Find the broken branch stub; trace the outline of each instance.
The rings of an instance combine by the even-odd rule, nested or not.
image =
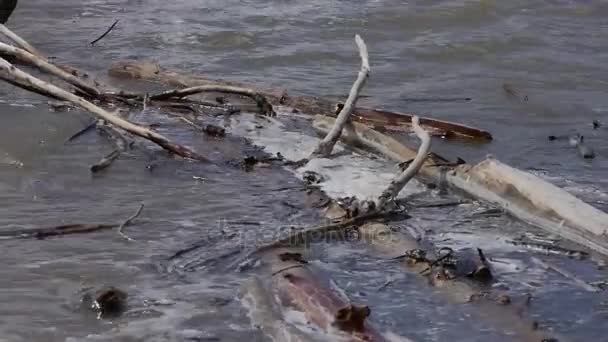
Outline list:
[[[393,180],[378,198],[377,207],[382,208],[391,200],[397,196],[398,194],[405,186],[418,172],[426,160],[430,150],[431,140],[429,133],[420,126],[418,116],[414,116],[412,119],[412,125],[415,133],[421,141],[421,143],[416,156],[406,169],[400,176]]]
[[[75,86],[82,91],[94,97],[98,96],[102,93],[97,88],[85,82],[79,78],[67,72],[48,62],[42,58],[25,50],[0,42],[0,52],[16,57],[18,60],[34,66],[42,70],[60,78],[65,81]]]
[[[173,143],[164,136],[145,128],[132,123],[114,114],[109,112],[78,96],[64,90],[52,84],[37,78],[17,68],[2,58],[0,58],[0,76],[11,79],[20,84],[25,84],[30,87],[38,89],[63,100],[71,102],[80,107],[91,112],[107,122],[128,132],[151,141],[169,151],[182,157],[203,161],[209,160],[184,146]]]
[[[350,121],[350,116],[353,111],[360,93],[364,86],[369,76],[370,69],[368,52],[366,44],[358,34],[354,38],[359,49],[360,55],[362,61],[360,70],[358,76],[349,93],[349,95],[336,120],[335,124],[325,138],[323,139],[312,153],[309,159],[316,157],[329,157],[343,130]]]
[[[223,85],[201,85],[182,89],[172,90],[153,95],[149,99],[153,101],[166,100],[174,98],[182,98],[187,96],[205,92],[218,92],[234,94],[248,97],[252,99],[256,102],[260,114],[270,116],[276,116],[272,106],[265,96],[252,89],[240,87]]]

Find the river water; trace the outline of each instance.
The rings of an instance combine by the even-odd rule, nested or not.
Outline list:
[[[608,5],[603,0],[497,1],[434,0],[430,1],[367,0],[357,1],[180,1],[140,0],[78,1],[22,0],[7,25],[57,61],[80,66],[105,82],[124,88],[143,87],[105,76],[111,62],[127,58],[157,61],[168,67],[216,77],[285,88],[292,93],[344,98],[358,70],[359,59],[353,37],[358,32],[368,44],[372,74],[359,104],[406,112],[414,112],[473,125],[491,131],[496,139],[486,144],[434,141],[434,150],[474,162],[489,153],[514,166],[534,172],[604,210],[608,210],[608,96],[608,52]],[[276,166],[247,173],[235,167],[233,161],[260,151],[251,142],[293,158],[306,155],[316,141],[300,122],[286,114],[269,123],[245,114],[230,121],[226,140],[202,138],[177,121],[152,113],[143,120],[162,123],[161,132],[211,157],[213,164],[200,164],[171,159],[156,148],[140,142],[105,173],[92,177],[88,167],[111,149],[97,134],[89,134],[72,144],[63,141],[91,120],[86,113],[50,113],[44,99],[2,84],[0,90],[0,230],[80,222],[116,222],[124,219],[145,202],[144,213],[128,231],[133,243],[110,231],[46,240],[2,240],[4,264],[0,272],[0,341],[210,341],[265,340],[251,324],[237,296],[240,285],[249,275],[223,271],[223,262],[212,259],[228,249],[283,227],[310,225],[321,221],[316,211],[305,204],[298,175]],[[404,225],[428,232],[436,242],[461,247],[482,246],[496,257],[499,272],[514,291],[534,293],[533,314],[540,323],[575,341],[604,340],[607,296],[587,293],[557,275],[533,267],[528,254],[504,243],[505,238],[536,230],[505,216],[471,219],[471,213],[486,209],[474,203],[452,209],[418,209]],[[381,264],[361,246],[341,244],[325,248],[318,262],[353,299],[371,305],[375,322],[382,328],[421,341],[509,341],[517,339],[478,318],[473,307],[456,306],[394,266]],[[350,154],[336,160],[315,162],[310,167],[329,176],[325,189],[332,195],[374,196],[396,171],[390,163]],[[78,308],[78,299],[85,289],[108,284],[128,291],[130,310],[120,319],[102,320]],[[570,135],[579,131],[598,156],[585,161],[564,141],[548,142],[547,135]],[[549,259],[591,281],[607,277],[590,262],[577,262],[557,257]],[[506,81],[528,96],[526,104],[511,100],[502,89]],[[471,97],[467,102],[435,102],[411,101],[439,97]],[[94,46],[88,45],[118,18],[116,29]],[[200,247],[171,260],[173,253],[195,245]],[[404,193],[423,192],[421,185],[412,182]],[[376,289],[391,278],[396,281],[382,293]],[[607,125],[593,131],[592,119]]]

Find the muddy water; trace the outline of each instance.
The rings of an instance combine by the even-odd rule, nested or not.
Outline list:
[[[435,142],[436,150],[475,161],[490,152],[515,166],[532,170],[604,209],[608,209],[607,146],[608,129],[591,130],[593,118],[608,124],[608,68],[605,61],[608,7],[601,1],[391,1],[236,1],[68,1],[34,0],[21,2],[8,24],[33,44],[62,62],[75,64],[118,86],[134,86],[105,78],[105,71],[112,61],[124,58],[153,59],[172,67],[232,79],[288,88],[291,92],[342,97],[347,93],[359,63],[352,36],[359,32],[369,44],[372,73],[362,104],[422,113],[475,125],[491,131],[497,139],[486,145]],[[87,169],[111,148],[94,133],[68,145],[63,141],[90,120],[84,112],[49,113],[44,99],[1,85],[0,116],[0,229],[24,228],[72,222],[117,222],[129,216],[141,202],[147,205],[137,225],[127,229],[134,242],[125,241],[112,231],[43,241],[2,241],[4,266],[0,270],[0,339],[11,341],[203,341],[263,340],[250,323],[235,293],[246,274],[222,271],[227,261],[212,258],[283,228],[319,222],[316,212],[305,207],[298,176],[276,166],[249,174],[235,167],[233,161],[258,150],[240,136],[288,156],[305,155],[313,145],[312,133],[294,129],[306,126],[286,116],[278,116],[281,124],[262,122],[245,115],[227,122],[230,137],[222,141],[200,138],[178,122],[152,112],[138,120],[163,123],[162,132],[210,156],[215,164],[205,165],[173,160],[152,146],[139,142],[106,173],[93,177]],[[531,310],[540,323],[576,340],[601,340],[605,336],[606,296],[585,293],[564,279],[533,266],[527,253],[503,243],[505,239],[534,230],[507,217],[470,216],[484,208],[475,203],[452,209],[419,209],[403,227],[426,233],[439,244],[461,247],[484,246],[497,260],[496,266],[507,285],[521,295],[531,293],[536,297]],[[320,267],[332,272],[340,286],[356,301],[370,304],[379,327],[423,341],[516,341],[508,332],[481,320],[474,307],[455,306],[411,276],[404,275],[395,265],[380,264],[360,246],[340,244],[325,248],[317,255]],[[310,166],[330,177],[326,189],[333,194],[375,195],[395,171],[389,163],[350,155],[334,162],[319,162]],[[78,309],[78,298],[89,286],[116,285],[130,293],[128,314],[110,322]],[[585,162],[564,142],[548,142],[546,136],[580,132],[596,150],[597,159]],[[556,257],[548,259],[590,281],[607,277],[592,265]],[[527,104],[511,101],[502,91],[502,83],[511,82],[529,97]],[[407,100],[436,97],[472,97],[471,102],[435,103]],[[121,19],[115,30],[93,47],[87,45],[117,19]],[[195,245],[200,247],[171,260],[173,253]],[[388,278],[396,281],[384,291],[376,291]],[[407,193],[424,191],[418,184],[410,184]],[[425,194],[430,201],[439,195]]]

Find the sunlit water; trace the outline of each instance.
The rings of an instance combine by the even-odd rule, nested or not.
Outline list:
[[[353,38],[357,32],[368,42],[372,74],[360,104],[426,114],[491,130],[496,140],[488,144],[434,141],[434,150],[475,162],[490,152],[511,165],[532,171],[603,209],[608,209],[607,129],[591,130],[593,118],[608,123],[606,44],[608,6],[603,1],[357,1],[175,1],[22,1],[7,24],[39,48],[63,63],[75,64],[116,86],[128,87],[123,81],[108,79],[105,73],[111,62],[124,58],[153,59],[166,66],[218,77],[287,88],[291,93],[343,97],[353,82],[359,61]],[[221,140],[202,137],[183,124],[160,113],[136,117],[141,121],[162,123],[161,132],[211,157],[212,165],[171,159],[161,150],[140,141],[103,174],[92,176],[88,168],[112,148],[94,132],[69,145],[64,140],[91,120],[86,113],[50,113],[43,99],[3,85],[0,118],[0,225],[3,230],[64,224],[123,221],[145,202],[144,214],[126,231],[136,241],[128,242],[112,231],[46,240],[2,240],[4,266],[0,271],[0,338],[9,341],[207,341],[264,340],[251,325],[237,295],[240,284],[251,274],[225,271],[227,261],[213,258],[275,234],[280,228],[301,227],[321,222],[318,212],[304,203],[301,174],[275,166],[247,173],[234,165],[246,155],[261,153],[253,144],[264,146],[267,153],[279,152],[292,160],[308,155],[317,139],[304,120],[283,112],[271,123],[245,113],[225,122],[230,136]],[[504,242],[527,231],[539,232],[506,216],[490,217],[472,215],[487,209],[476,202],[455,207],[413,210],[411,219],[398,225],[425,235],[439,246],[481,247],[496,261],[498,275],[518,296],[530,291],[535,299],[531,311],[538,321],[575,340],[601,340],[605,336],[606,296],[582,291],[558,275],[542,270],[529,261],[530,254]],[[374,322],[381,328],[422,341],[512,341],[505,332],[483,321],[473,307],[453,304],[396,265],[382,263],[357,243],[319,246],[316,265],[328,272],[353,300],[372,306]],[[335,160],[316,160],[307,167],[328,177],[324,189],[332,196],[356,195],[366,199],[377,195],[397,171],[393,162],[345,153]],[[86,288],[105,284],[117,286],[129,292],[129,311],[117,320],[97,320],[94,314],[78,309],[78,299]],[[569,134],[579,131],[596,150],[597,159],[583,161],[566,142],[547,142],[547,135]],[[549,260],[575,272],[586,280],[602,280],[606,275],[591,263],[550,256]],[[529,97],[529,103],[520,104],[504,96],[502,83],[511,82]],[[422,200],[446,200],[413,181],[401,195],[425,192]],[[472,97],[471,102],[443,103],[413,102],[407,98]],[[109,35],[94,46],[88,45],[116,19],[121,21]],[[197,245],[196,249],[172,259],[175,252]],[[395,279],[393,286],[377,291],[389,279]]]

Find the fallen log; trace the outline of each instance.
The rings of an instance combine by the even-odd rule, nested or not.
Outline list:
[[[191,75],[163,68],[154,62],[131,61],[127,60],[117,62],[112,65],[108,72],[111,77],[137,79],[165,84],[177,87],[191,87],[199,85],[222,85],[235,86],[255,89],[258,93],[264,95],[273,106],[281,105],[289,107],[305,114],[319,114],[331,116],[335,116],[340,109],[338,103],[324,98],[308,96],[292,96],[282,89],[261,89],[244,83],[214,79],[201,75]],[[352,116],[352,120],[370,125],[402,130],[411,127],[411,121],[413,114],[408,114],[356,107]],[[428,132],[439,131],[445,133],[449,137],[458,137],[483,141],[491,140],[492,136],[489,132],[476,128],[456,123],[424,117],[420,117],[420,123]]]
[[[276,296],[283,307],[291,307],[304,313],[308,322],[312,323],[327,335],[332,336],[331,340],[342,339],[348,341],[386,341],[385,336],[377,331],[367,319],[372,311],[366,306],[362,306],[351,303],[349,299],[334,289],[327,278],[322,277],[302,256],[296,249],[274,249],[266,254],[263,260],[270,267],[272,287]]]
[[[502,208],[521,220],[582,245],[604,255],[608,255],[608,241],[606,237],[608,230],[608,215],[584,202],[567,192],[531,174],[511,167],[493,158],[489,158],[473,166],[466,164],[451,166],[434,167],[444,158],[434,156],[430,156],[419,171],[418,178],[424,182],[447,186],[471,196]],[[357,133],[356,141],[347,135],[342,135],[342,141],[347,144],[371,149],[397,162],[415,158],[417,152],[402,144],[393,138],[355,122],[354,126]],[[313,127],[325,135],[333,123],[334,119],[324,116],[316,116]]]

